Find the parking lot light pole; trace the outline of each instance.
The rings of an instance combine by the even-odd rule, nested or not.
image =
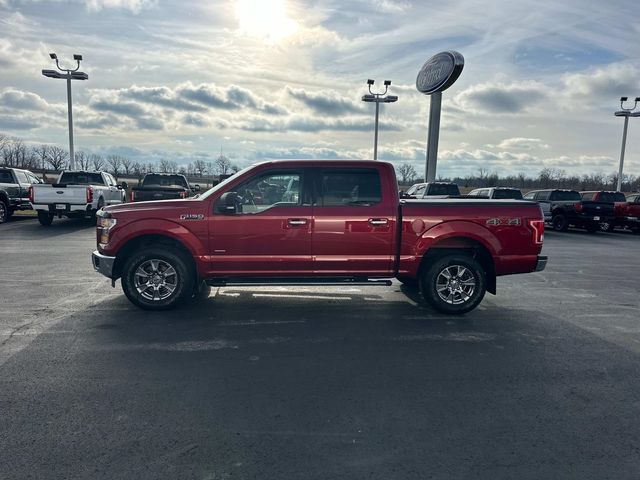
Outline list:
[[[620,97],[620,106],[621,110],[615,112],[615,116],[620,117],[624,117],[624,122],[620,158],[619,167],[616,190],[621,191],[622,186],[623,168],[628,126],[629,117],[640,117],[640,111],[634,112],[637,106],[640,101],[640,97],[636,97],[635,99],[633,108],[625,108],[624,104],[628,99],[628,97]]]
[[[385,88],[384,92],[378,93],[373,93],[371,89],[375,82],[373,79],[368,79],[367,82],[369,92],[370,93],[362,96],[362,101],[376,104],[375,113],[374,140],[374,150],[373,159],[377,160],[378,131],[379,119],[379,103],[393,103],[397,101],[398,97],[394,95],[390,95],[386,96],[388,89],[391,84],[391,80],[385,80],[384,83]]]
[[[77,64],[75,69],[67,69],[60,67],[59,61],[55,53],[50,53],[50,59],[55,60],[58,71],[43,69],[42,73],[45,77],[59,79],[66,79],[67,83],[68,122],[69,138],[69,153],[70,157],[69,168],[73,170],[75,167],[75,160],[73,134],[72,96],[71,93],[71,80],[88,80],[88,74],[79,71],[80,63],[83,59],[82,55],[74,54],[73,57]]]

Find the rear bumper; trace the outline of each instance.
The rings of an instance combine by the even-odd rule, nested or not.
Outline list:
[[[547,267],[546,266],[548,260],[548,256],[538,255],[536,263],[535,270],[534,271],[538,272],[543,270]]]
[[[60,214],[71,213],[90,212],[93,208],[92,204],[70,204],[62,202],[63,203],[45,204],[32,204],[32,209],[40,211],[47,211],[51,213],[62,213]],[[57,209],[55,205],[64,205],[64,209]]]
[[[102,254],[95,250],[92,254],[92,262],[94,270],[111,279],[113,279],[113,271],[116,257],[108,256]]]

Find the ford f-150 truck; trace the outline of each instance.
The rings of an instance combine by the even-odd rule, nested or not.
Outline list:
[[[535,200],[540,204],[546,220],[550,222],[554,231],[566,231],[571,226],[585,229],[590,233],[598,232],[601,223],[614,221],[614,203],[587,200],[583,200],[579,192],[574,190],[556,189],[529,191],[523,198],[527,200]]]
[[[46,227],[52,223],[54,216],[76,218],[81,218],[95,215],[95,212],[105,206],[124,203],[126,199],[125,190],[127,186],[126,181],[119,185],[113,176],[106,172],[64,171],[60,175],[56,183],[52,185],[48,184],[35,185],[30,189],[29,198],[33,208],[37,213],[39,222]]]
[[[200,191],[200,185],[195,185],[191,186],[184,175],[178,174],[154,173],[147,173],[137,187],[131,188],[130,199],[131,202],[151,201],[173,199],[187,198]]]
[[[616,226],[624,227],[624,213],[627,202],[624,193],[616,191],[582,191],[580,193],[583,202],[587,201],[591,201],[607,203],[612,205],[614,210],[614,214],[612,218],[605,218],[600,224],[600,230],[611,232],[613,232]]]
[[[107,207],[98,213],[97,249],[92,256],[94,269],[115,281],[120,278],[124,293],[137,306],[147,309],[167,309],[197,294],[203,284],[214,286],[269,284],[390,284],[393,276],[406,283],[417,283],[428,303],[438,310],[447,313],[465,313],[476,307],[486,292],[496,293],[496,276],[544,270],[547,259],[541,255],[544,227],[541,209],[535,202],[467,199],[399,200],[395,173],[392,164],[378,161],[307,161],[270,161],[247,168],[198,197],[181,200],[133,203]]]
[[[32,184],[43,183],[38,177],[28,170],[6,167],[0,167],[0,224],[5,222],[17,210],[23,210],[32,209],[29,200],[29,189]]]

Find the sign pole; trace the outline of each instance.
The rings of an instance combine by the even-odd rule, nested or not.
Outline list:
[[[437,158],[442,100],[442,92],[451,86],[461,74],[464,66],[464,57],[457,51],[446,51],[437,54],[430,58],[421,68],[416,79],[416,87],[418,91],[430,97],[430,107],[425,167],[425,182],[434,182],[436,178]]]
[[[436,178],[436,173],[438,146],[441,112],[442,92],[438,91],[430,95],[430,106],[428,132],[425,172],[425,182],[434,182]]]

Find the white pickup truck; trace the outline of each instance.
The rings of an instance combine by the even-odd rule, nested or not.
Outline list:
[[[65,171],[60,174],[57,183],[33,185],[30,189],[29,198],[33,209],[37,211],[38,219],[42,225],[47,226],[51,224],[56,215],[59,219],[63,216],[77,218],[94,216],[96,212],[104,206],[119,204],[126,201],[126,182],[118,184],[113,176],[106,172]]]

